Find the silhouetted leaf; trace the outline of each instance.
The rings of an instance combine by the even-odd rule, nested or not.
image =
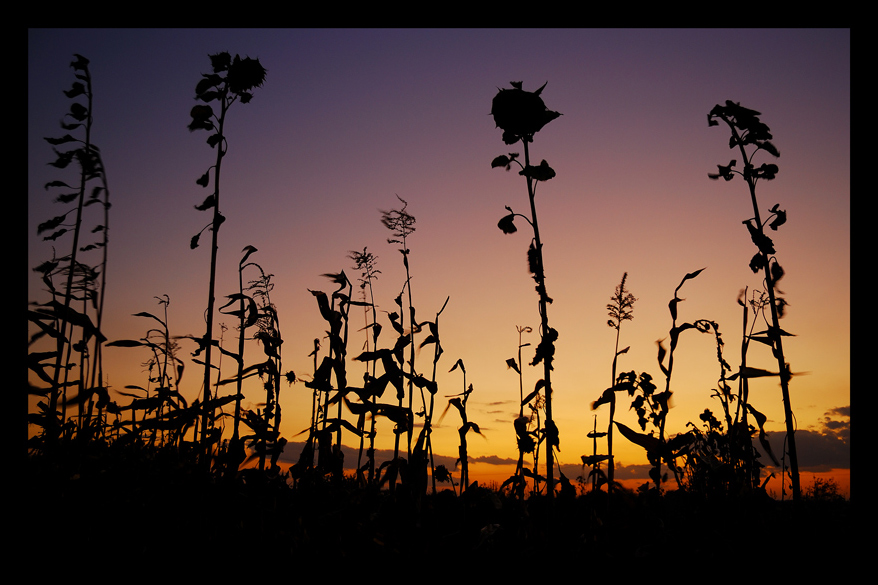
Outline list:
[[[202,129],[205,130],[213,130],[214,126],[210,119],[213,115],[212,106],[199,104],[194,106],[190,111],[191,120],[188,128],[191,132]]]
[[[507,367],[512,369],[517,373],[521,374],[515,358],[510,358],[506,360]]]
[[[786,223],[787,216],[785,211],[779,209],[777,204],[769,211],[775,214],[775,218],[769,223],[769,228],[776,231],[778,227]]]
[[[608,388],[602,393],[601,397],[597,400],[592,402],[591,407],[592,410],[596,410],[600,405],[611,403],[614,397],[614,388]]]
[[[753,416],[755,418],[760,431],[759,438],[761,444],[769,456],[776,467],[780,467],[780,464],[773,452],[770,445],[767,434],[764,429],[764,425],[768,418],[749,404],[749,402],[746,406],[748,410]]]
[[[765,140],[759,143],[759,147],[776,157],[779,157],[779,151],[772,143],[767,140]]]
[[[610,455],[593,455],[589,456],[580,456],[584,466],[592,466],[596,464],[610,459]],[[603,433],[602,436],[606,434],[607,433]]]
[[[58,145],[67,143],[72,142],[76,142],[79,140],[69,134],[65,134],[63,137],[57,138],[44,137],[45,141],[52,145]]]
[[[107,347],[139,347],[151,345],[138,340],[123,340],[125,339],[109,342],[103,345]]]
[[[494,168],[501,167],[505,167],[508,171],[511,160],[508,156],[504,155],[500,155],[492,160],[491,167]]]
[[[777,165],[764,163],[756,171],[756,177],[767,180],[773,180],[779,170]]]
[[[687,273],[681,281],[677,288],[675,292],[679,290],[682,286],[685,281],[696,277],[707,268],[702,268],[690,273]]]
[[[38,225],[37,232],[39,234],[45,231],[50,230],[55,228],[63,222],[66,218],[67,213],[63,215],[57,216],[52,219],[42,223]]]
[[[519,174],[538,181],[547,181],[555,177],[556,175],[555,171],[549,166],[546,160],[542,160],[539,166],[526,166]]]
[[[549,328],[549,330],[541,339],[536,349],[534,358],[530,364],[531,366],[535,366],[544,361],[544,362],[548,364],[550,369],[553,369],[551,365],[553,358],[554,358],[555,348],[554,342],[558,339],[558,332],[553,328]]]
[[[151,318],[155,320],[159,323],[164,327],[166,326],[165,322],[163,320],[156,316],[150,313],[146,312],[140,312],[132,315],[134,316],[138,316]]]
[[[545,380],[539,379],[535,385],[535,389],[521,400],[521,406],[528,404],[532,399],[538,395],[540,391],[545,385]]]
[[[517,232],[517,228],[514,224],[514,214],[510,214],[503,217],[498,223],[498,227],[502,230],[504,234],[511,234]]]
[[[634,431],[618,421],[613,421],[623,436],[631,442],[644,448],[649,453],[658,453],[661,449],[661,441],[653,436],[639,433]]]
[[[662,340],[657,340],[658,350],[658,361],[660,368],[666,377],[670,375],[668,369],[664,366],[663,362],[666,355],[667,351],[662,344]]]
[[[730,181],[733,177],[732,169],[735,165],[737,161],[733,160],[726,166],[718,165],[719,172],[715,174],[710,173],[708,174],[709,178],[715,180],[721,177],[727,181]]]
[[[767,255],[771,255],[776,253],[772,240],[763,234],[760,229],[753,225],[752,220],[747,220],[742,222],[746,225],[751,236],[751,239],[763,254]]]

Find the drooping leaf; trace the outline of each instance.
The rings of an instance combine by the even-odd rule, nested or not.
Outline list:
[[[249,257],[249,256],[258,251],[255,247],[249,245],[242,249],[244,255],[238,265],[243,266],[246,261]]]
[[[610,459],[610,455],[592,455],[590,456],[581,456],[582,461],[584,466],[589,467],[601,462],[606,461]]]
[[[644,448],[649,453],[658,453],[661,449],[661,441],[653,436],[639,433],[629,428],[623,424],[617,421],[613,421],[623,436],[631,442]]]
[[[517,232],[517,228],[514,224],[514,214],[510,214],[505,216],[498,222],[498,226],[504,234],[511,234]]]
[[[775,214],[775,218],[769,223],[769,228],[776,231],[778,227],[786,223],[787,218],[786,211],[778,209],[778,205],[775,205],[770,211]]]
[[[614,388],[607,388],[598,399],[592,402],[591,406],[591,410],[595,410],[602,405],[611,403],[614,397]]]
[[[519,174],[537,181],[547,181],[555,177],[556,175],[555,171],[549,166],[546,160],[542,160],[539,166],[526,166]]]
[[[54,229],[60,225],[66,218],[67,213],[63,215],[57,216],[49,220],[38,225],[37,232],[39,234],[49,230]]]
[[[767,434],[764,429],[764,425],[767,420],[766,416],[754,408],[748,403],[746,406],[748,410],[755,418],[760,431],[759,439],[761,444],[769,456],[776,467],[780,467],[780,464],[773,452],[770,445]]]
[[[662,344],[662,340],[657,340],[658,350],[658,361],[660,368],[666,377],[670,375],[668,369],[664,366],[663,362],[666,355],[667,351]]]
[[[491,163],[491,167],[494,168],[500,167],[504,167],[508,169],[512,159],[505,155],[501,155],[494,158]]]
[[[141,347],[149,344],[147,344],[138,340],[124,340],[116,340],[105,344],[106,347]]]
[[[196,210],[200,210],[201,211],[206,210],[215,206],[216,204],[216,199],[215,194],[211,194],[199,205],[194,206]]]
[[[133,316],[137,316],[151,318],[155,320],[160,323],[164,328],[166,325],[164,321],[158,317],[150,313],[146,312],[138,312],[140,313],[133,314]]]
[[[541,379],[536,382],[534,390],[522,399],[521,406],[528,404],[532,399],[538,395],[540,391],[545,385],[545,379]]]

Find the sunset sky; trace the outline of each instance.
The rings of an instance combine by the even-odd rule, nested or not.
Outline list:
[[[712,181],[706,175],[740,155],[730,150],[728,128],[706,124],[709,110],[728,99],[760,112],[780,152],[779,174],[757,188],[762,217],[775,203],[787,211],[788,222],[771,235],[786,274],[779,286],[789,304],[784,348],[794,374],[790,389],[802,471],[850,469],[850,30],[332,29],[31,29],[28,36],[28,302],[49,300],[32,267],[69,251],[70,239],[44,242],[36,226],[67,209],[42,187],[72,174],[52,168],[52,148],[42,137],[60,136],[75,52],[89,59],[95,92],[93,141],[103,152],[112,203],[104,333],[109,340],[140,338],[154,324],[134,313],[162,313],[156,297],[168,294],[171,335],[203,335],[210,258],[208,239],[192,251],[189,242],[211,219],[195,208],[209,193],[194,183],[216,160],[205,133],[187,131],[196,83],[211,69],[208,55],[223,51],[259,59],[269,73],[249,104],[234,104],[225,123],[228,149],[222,169],[217,300],[237,291],[237,266],[246,245],[259,249],[251,258],[272,275],[283,337],[283,368],[309,379],[313,341],[327,329],[310,289],[331,292],[335,285],[321,274],[344,271],[354,282],[359,276],[348,253],[365,248],[378,257],[375,290],[379,310],[390,312],[405,280],[402,259],[378,211],[399,207],[401,197],[418,221],[409,240],[413,301],[420,319],[432,319],[449,297],[439,322],[444,353],[438,367],[437,424],[450,396],[462,391],[461,371],[448,372],[462,358],[473,390],[467,413],[483,433],[468,435],[473,478],[506,479],[517,454],[512,422],[518,411],[518,377],[505,363],[518,352],[517,326],[531,326],[525,363],[538,341],[537,297],[525,261],[530,237],[519,219],[519,233],[505,235],[496,225],[509,208],[528,213],[526,182],[516,173],[491,168],[492,158],[523,149],[504,144],[490,114],[492,97],[515,80],[531,92],[547,82],[541,96],[549,109],[563,113],[535,136],[531,161],[546,160],[558,175],[537,187],[537,210],[544,247],[550,323],[559,333],[553,378],[555,418],[560,431],[559,462],[574,475],[593,445],[585,433],[607,425],[608,408],[589,408],[610,383],[615,331],[607,326],[607,305],[624,272],[635,298],[634,319],[622,325],[619,370],[647,371],[663,385],[655,341],[667,338],[672,321],[667,306],[684,274],[706,269],[681,288],[678,322],[711,319],[720,325],[726,361],[738,367],[742,330],[738,291],[762,287],[747,264],[756,250],[743,223],[754,215],[744,180]],[[675,355],[668,432],[684,432],[705,408],[721,411],[711,393],[719,374],[714,337],[694,331],[683,332]],[[751,382],[751,401],[768,419],[775,453],[782,453],[785,416],[776,377]],[[104,355],[111,388],[146,384],[145,350],[107,348]],[[283,434],[298,442],[310,421],[311,391],[301,383],[282,387]],[[619,479],[643,479],[648,465],[644,451],[620,437],[615,443]],[[456,458],[460,419],[452,407],[433,433],[435,453]],[[187,370],[180,387],[191,402],[200,393],[201,373],[189,356],[195,344],[182,340]],[[766,345],[754,344],[748,365],[776,371],[777,365]],[[265,400],[257,382],[245,385],[245,408]],[[639,428],[622,394],[617,421]],[[379,424],[379,448],[393,448],[390,424]],[[524,368],[526,393],[542,375],[541,367]],[[348,355],[358,355],[366,332],[353,332]],[[234,318],[218,316],[228,327],[223,344],[235,343]],[[418,357],[418,369],[429,375],[431,350]],[[364,365],[351,362],[348,379],[359,382]],[[386,314],[381,347],[393,344]],[[365,326],[365,317],[352,311],[352,325]],[[262,354],[254,342],[248,365]]]

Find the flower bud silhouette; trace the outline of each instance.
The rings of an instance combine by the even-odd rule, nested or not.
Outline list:
[[[521,139],[530,141],[534,133],[538,132],[548,123],[562,114],[548,109],[539,95],[546,85],[546,83],[533,93],[522,90],[522,82],[510,82],[514,89],[500,89],[498,94],[493,98],[491,114],[494,118],[495,124],[504,131],[503,139],[506,144],[513,144]]]

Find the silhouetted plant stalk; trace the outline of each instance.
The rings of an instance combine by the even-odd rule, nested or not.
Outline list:
[[[169,296],[155,297],[163,308],[162,318],[150,312],[138,312],[134,316],[151,319],[159,323],[160,328],[149,328],[143,338],[136,340],[125,339],[108,342],[107,347],[147,348],[152,356],[143,365],[148,369],[147,387],[126,384],[125,389],[142,391],[144,395],[129,392],[117,391],[120,395],[132,398],[131,403],[119,407],[114,401],[108,404],[107,411],[118,415],[127,410],[131,410],[131,422],[117,424],[117,429],[129,425],[128,439],[142,438],[144,433],[150,432],[150,444],[154,439],[157,430],[161,432],[160,444],[181,446],[184,434],[196,422],[198,415],[195,406],[190,407],[178,389],[185,370],[185,364],[176,354],[179,345],[171,338],[168,323]],[[150,397],[150,387],[155,384],[155,394]],[[142,413],[138,423],[136,416],[138,412]],[[154,411],[154,416],[147,418]]]
[[[651,416],[659,430],[659,440],[661,444],[662,452],[654,459],[658,469],[653,478],[656,483],[656,488],[660,490],[663,479],[659,480],[661,463],[663,458],[675,475],[676,482],[680,484],[678,467],[673,463],[675,445],[666,445],[665,434],[665,425],[672,395],[671,384],[674,362],[674,353],[681,333],[686,330],[695,328],[703,332],[708,331],[702,326],[703,320],[677,325],[677,305],[685,299],[679,298],[678,293],[686,281],[696,277],[705,269],[700,269],[690,273],[686,274],[674,292],[674,297],[669,303],[669,309],[672,319],[672,326],[669,333],[670,337],[669,350],[666,351],[661,341],[657,342],[659,347],[658,354],[658,360],[660,368],[665,375],[665,391],[652,396],[654,412]],[[667,366],[663,365],[665,356],[667,356]]]
[[[707,407],[700,416],[704,428],[703,432],[691,422],[686,424],[693,429],[688,432],[689,446],[682,450],[686,463],[685,468],[686,490],[706,496],[720,495],[724,497],[736,495],[759,487],[760,471],[763,466],[756,461],[759,456],[752,446],[751,435],[756,430],[748,424],[747,413],[751,414],[759,426],[760,441],[767,453],[777,464],[764,430],[765,416],[759,412],[738,393],[739,403],[733,414],[732,403],[736,397],[727,382],[739,377],[746,378],[764,374],[743,365],[739,371],[726,378],[726,372],[731,372],[731,368],[723,357],[722,351],[724,344],[717,323],[707,320],[696,321],[696,327],[703,332],[713,331],[716,341],[720,374],[712,396],[720,400],[727,429],[725,435],[723,425]],[[745,339],[747,335],[746,324],[746,309],[745,305]]]
[[[314,467],[314,447],[316,439],[319,411],[320,390],[316,381],[318,369],[318,362],[320,347],[320,338],[315,338],[313,342],[314,350],[307,356],[313,358],[312,375],[312,381],[305,381],[305,387],[312,389],[312,402],[310,424],[307,430],[308,434],[305,444],[300,455],[299,461],[290,468],[290,474],[295,482],[312,472]]]
[[[329,344],[328,354],[315,371],[314,378],[309,386],[319,391],[318,401],[322,401],[322,408],[318,407],[318,416],[322,421],[321,428],[316,431],[318,450],[318,468],[323,472],[331,472],[337,479],[341,480],[343,469],[343,453],[341,449],[341,428],[348,425],[342,417],[342,401],[348,390],[346,371],[346,363],[349,307],[351,303],[350,294],[352,287],[344,272],[322,274],[339,286],[331,295],[331,299],[322,291],[309,291],[315,296],[322,316],[329,326],[327,333]],[[337,405],[338,413],[335,418],[330,418],[329,409],[333,404]],[[336,384],[334,389],[331,381],[334,373]],[[332,433],[336,433],[336,441],[333,446]],[[330,397],[333,389],[337,390],[334,397]],[[347,293],[341,292],[347,289]]]
[[[226,453],[226,466],[230,471],[244,461],[243,441],[240,436],[240,423],[254,420],[252,416],[242,417],[240,405],[243,397],[242,385],[245,378],[257,375],[262,381],[266,396],[258,428],[250,428],[256,433],[252,437],[255,451],[259,457],[259,468],[264,470],[266,457],[271,456],[273,471],[277,459],[287,441],[278,435],[281,415],[279,397],[282,367],[281,356],[281,336],[277,311],[270,298],[270,293],[274,286],[269,275],[257,262],[247,262],[248,258],[258,250],[252,246],[247,246],[242,250],[243,256],[238,265],[239,291],[226,297],[229,301],[217,311],[239,318],[238,353],[220,349],[221,353],[228,355],[236,361],[237,371],[234,377],[218,382],[218,386],[235,382],[237,392],[231,397],[235,402],[233,434]],[[244,353],[247,336],[246,329],[256,327],[258,331],[251,337],[262,345],[266,360],[244,368]],[[259,275],[256,279],[249,281],[246,290],[243,283],[243,273],[247,267],[258,269]],[[294,372],[288,372],[286,376],[290,385],[297,380]],[[237,310],[224,310],[237,304]]]
[[[749,378],[754,377],[774,376],[776,373],[749,367],[747,363],[747,354],[751,340],[768,344],[772,342],[766,335],[767,331],[754,332],[756,322],[760,316],[765,320],[764,313],[769,301],[766,293],[762,291],[754,292],[751,299],[747,299],[747,290],[745,287],[738,299],[738,303],[742,308],[743,326],[741,352],[741,364],[738,372],[733,373],[728,379],[731,381],[738,380],[738,403],[735,413],[736,429],[743,473],[749,480],[746,485],[754,487],[759,484],[762,466],[756,459],[760,456],[752,449],[750,415],[752,415],[759,428],[759,440],[765,452],[771,459],[775,466],[781,466],[773,452],[764,428],[767,418],[751,405],[749,397]],[[748,329],[748,315],[751,311],[754,318]]]
[[[415,359],[414,336],[418,332],[415,317],[415,309],[412,303],[411,278],[408,257],[410,251],[407,246],[407,239],[415,230],[416,218],[406,211],[407,207],[407,202],[397,195],[397,199],[403,204],[401,208],[387,211],[381,211],[381,220],[383,225],[392,232],[393,237],[386,239],[388,243],[399,244],[403,247],[399,250],[403,257],[403,262],[406,273],[406,279],[403,290],[407,292],[409,312],[409,334],[408,343],[410,348],[409,367],[409,373],[414,377],[415,369]],[[412,376],[408,384],[408,410],[412,411],[413,393]],[[407,433],[407,456],[411,458],[412,428],[408,428]],[[395,437],[394,458],[398,460],[399,444],[399,433]],[[397,331],[402,335],[404,330],[404,322],[401,318]],[[397,297],[396,302],[402,312],[401,294]],[[403,396],[399,396],[399,407],[403,407]]]
[[[347,256],[355,262],[355,268],[360,271],[361,275],[358,279],[364,304],[366,340],[363,349],[367,352],[377,349],[377,340],[381,330],[381,326],[377,321],[377,312],[374,300],[374,292],[373,283],[381,272],[376,267],[377,257],[364,247],[363,252],[353,251]],[[374,443],[376,420],[375,415],[370,415],[370,443],[367,453],[367,461],[366,465],[367,473],[364,483],[368,485],[372,485],[375,470],[374,451]],[[363,468],[362,459],[365,434],[361,436],[357,468],[358,478],[362,476]],[[376,361],[371,361],[371,374],[369,368],[369,363],[366,364],[366,373],[364,377],[364,386],[370,376],[374,380],[376,372]],[[368,410],[358,417],[358,429],[363,433]],[[368,288],[368,299],[366,292]]]
[[[441,346],[439,334],[439,317],[446,307],[451,297],[447,297],[443,305],[437,313],[434,321],[426,323],[430,330],[430,334],[419,344],[419,349],[429,344],[434,344],[434,354],[432,362],[432,375],[429,381],[424,380],[421,375],[412,381],[418,386],[421,392],[422,402],[426,401],[422,390],[426,387],[430,395],[429,409],[425,408],[424,417],[424,426],[421,434],[425,439],[425,448],[430,461],[433,494],[436,494],[436,481],[432,442],[432,424],[435,402],[435,395],[438,390],[438,386],[436,381],[437,365],[441,356],[444,351]],[[419,445],[421,442],[421,437],[419,437]]]
[[[63,170],[75,161],[79,167],[79,184],[73,187],[62,181],[51,181],[44,187],[75,189],[58,195],[56,201],[64,204],[76,203],[72,209],[39,225],[38,233],[53,230],[44,240],[55,240],[69,231],[73,234],[70,255],[45,262],[33,270],[42,273],[53,299],[28,312],[28,319],[41,329],[30,340],[29,345],[46,334],[55,339],[55,352],[29,353],[29,368],[50,385],[47,390],[31,390],[49,398],[49,403],[40,402],[41,413],[34,419],[43,429],[38,441],[42,450],[54,444],[64,431],[69,437],[76,430],[88,437],[101,431],[91,421],[94,395],[98,396],[98,411],[108,404],[109,396],[102,379],[101,344],[106,340],[100,331],[104,295],[107,252],[108,191],[105,172],[98,149],[91,141],[93,118],[93,91],[88,59],[74,53],[75,60],[71,64],[77,80],[65,94],[70,99],[85,97],[86,105],[74,100],[66,116],[71,122],[62,121],[61,126],[68,133],[59,138],[44,138],[52,147],[57,159],[49,164]],[[103,232],[103,241],[81,246],[84,208],[93,204],[104,206],[103,223],[92,229],[91,233]],[[103,258],[98,268],[93,268],[79,261],[79,253],[103,247]],[[66,407],[78,406],[77,421],[70,425],[66,424]],[[63,277],[66,283],[62,291],[56,291],[52,277],[54,273]],[[79,374],[76,380],[70,380],[70,372],[74,365],[74,350],[78,355]],[[93,186],[87,200],[86,191],[92,180],[100,181],[100,186]],[[96,312],[97,326],[88,317],[89,307]],[[53,147],[73,143],[73,148],[62,152]],[[79,390],[74,397],[67,397],[69,386]],[[84,132],[81,138],[74,137],[69,132],[80,129]],[[73,301],[82,301],[82,310],[73,308]],[[75,328],[79,329],[79,340],[74,343]],[[54,359],[54,366],[42,363]],[[52,374],[46,373],[45,367],[52,367]],[[74,218],[71,224],[67,218],[71,213]]]
[[[616,393],[617,365],[618,357],[628,351],[629,347],[619,350],[619,344],[622,321],[633,320],[633,306],[637,299],[625,288],[627,277],[627,272],[625,272],[611,299],[611,303],[607,305],[608,314],[610,318],[607,323],[609,327],[615,329],[616,333],[614,355],[612,366],[611,387],[609,393],[609,399],[610,409],[607,436],[608,460],[607,477],[608,493],[612,493],[614,478],[613,433],[613,424],[615,416],[616,402]],[[593,409],[599,404],[600,400],[593,403]]]
[[[515,371],[518,375],[520,395],[518,416],[513,422],[519,454],[515,474],[501,485],[501,489],[507,485],[512,485],[513,492],[521,499],[523,499],[526,485],[526,477],[529,471],[524,466],[524,454],[529,453],[534,453],[537,445],[537,440],[539,433],[539,426],[536,431],[528,429],[534,416],[524,416],[524,405],[530,406],[530,401],[539,395],[539,387],[525,399],[523,392],[523,372],[519,366],[522,362],[522,348],[530,346],[530,343],[523,343],[523,333],[531,333],[532,329],[527,326],[516,326],[519,338],[517,353],[517,358],[510,358],[506,360],[507,368]],[[534,492],[537,492],[537,478],[531,473],[534,478]]]
[[[503,130],[503,142],[508,145],[522,141],[525,161],[523,165],[517,159],[517,152],[499,156],[492,161],[492,168],[502,167],[509,171],[513,162],[521,167],[520,175],[526,178],[530,209],[530,217],[515,213],[507,206],[509,214],[499,221],[498,226],[506,235],[516,231],[513,221],[516,216],[524,218],[533,228],[533,238],[528,251],[528,265],[535,281],[539,299],[540,327],[540,341],[531,365],[535,366],[542,362],[544,367],[545,399],[546,409],[545,432],[547,444],[547,490],[550,498],[554,493],[553,471],[554,463],[553,449],[559,446],[558,430],[555,424],[552,411],[552,395],[551,372],[558,332],[549,326],[547,307],[552,301],[546,290],[542,244],[536,212],[535,199],[536,182],[549,180],[555,176],[555,172],[544,159],[537,167],[530,164],[529,145],[533,140],[533,135],[562,114],[547,109],[540,95],[546,84],[533,93],[522,90],[522,82],[511,82],[513,89],[501,89],[493,100],[491,113],[497,126]]]
[[[761,113],[727,100],[724,106],[716,105],[707,116],[709,126],[718,125],[717,118],[726,123],[731,133],[729,145],[731,149],[737,148],[743,160],[743,171],[732,170],[737,165],[734,159],[726,166],[718,165],[718,173],[708,173],[710,178],[716,180],[721,177],[728,182],[736,174],[742,176],[748,185],[754,217],[742,222],[747,226],[750,236],[758,251],[750,261],[750,268],[754,273],[763,272],[766,291],[768,295],[771,320],[768,330],[773,355],[777,359],[784,408],[793,495],[794,501],[800,501],[801,493],[795,437],[795,426],[789,392],[790,368],[785,358],[782,338],[789,334],[781,329],[779,322],[783,316],[786,301],[778,296],[777,282],[783,277],[784,271],[777,261],[772,240],[765,235],[765,225],[774,230],[786,222],[786,212],[776,204],[768,210],[770,216],[762,222],[756,195],[756,185],[761,180],[773,180],[778,172],[777,165],[764,163],[757,168],[753,162],[757,153],[764,151],[774,157],[779,157],[779,150],[770,142],[772,138],[769,127],[758,119]],[[753,148],[748,154],[747,148]]]
[[[604,454],[598,454],[597,445],[597,440],[608,435],[608,432],[597,432],[597,415],[594,416],[593,430],[587,434],[587,438],[591,438],[593,442],[593,452],[591,456],[582,456],[583,468],[583,474],[586,467],[592,467],[587,476],[581,479],[587,480],[591,478],[591,490],[595,491],[599,490],[602,484],[607,482],[607,476],[600,467],[601,462],[606,461],[610,459],[610,455]],[[608,487],[608,493],[611,493],[611,487]]]
[[[205,353],[204,357],[202,439],[207,438],[209,425],[212,416],[210,394],[210,375],[213,341],[213,317],[215,301],[216,264],[218,245],[218,231],[225,218],[220,212],[220,182],[222,162],[228,148],[224,128],[228,109],[237,101],[246,104],[252,99],[251,91],[264,83],[266,71],[257,59],[233,57],[225,51],[210,56],[212,72],[204,75],[195,88],[195,99],[205,103],[194,106],[190,112],[191,121],[188,127],[190,131],[205,130],[211,133],[207,141],[208,145],[216,150],[216,161],[213,167],[213,192],[196,209],[202,211],[213,209],[212,221],[191,240],[190,245],[193,249],[198,246],[198,239],[205,229],[210,229],[212,236],[207,308],[205,314],[206,332],[200,344]],[[210,168],[195,182],[202,187],[210,185]],[[209,103],[219,101],[219,113],[215,113]],[[210,449],[209,445],[205,443],[205,449]]]
[[[686,330],[694,328],[706,333],[709,329],[704,320],[677,325],[677,304],[685,299],[679,298],[677,294],[685,282],[698,276],[705,269],[700,269],[694,272],[686,274],[675,290],[673,299],[668,303],[673,323],[670,332],[670,350],[665,349],[662,340],[657,341],[659,367],[665,375],[665,390],[659,394],[655,392],[656,388],[649,374],[643,372],[638,380],[634,371],[621,374],[613,391],[627,390],[631,397],[639,393],[630,406],[637,412],[640,428],[644,431],[648,421],[658,430],[658,437],[640,434],[617,422],[614,423],[626,439],[644,448],[651,464],[650,477],[653,481],[657,491],[661,493],[661,486],[667,479],[667,474],[661,474],[662,462],[666,463],[674,474],[677,484],[682,486],[680,477],[681,469],[674,463],[679,451],[686,447],[688,438],[681,434],[669,441],[665,439],[665,425],[672,395],[671,386],[675,350],[681,333]],[[609,396],[604,401],[609,402]]]
[[[248,289],[252,294],[258,308],[256,323],[257,331],[253,337],[262,345],[265,361],[255,366],[266,393],[264,416],[267,433],[261,444],[265,453],[260,453],[260,465],[264,467],[263,456],[270,456],[271,472],[276,475],[280,469],[276,463],[288,440],[280,435],[281,414],[280,393],[282,377],[286,379],[289,386],[298,381],[294,371],[282,372],[282,338],[277,308],[271,300],[270,294],[274,287],[271,279],[273,275],[267,274],[259,264],[254,262],[249,264],[259,270],[259,276],[254,280],[250,281]]]
[[[460,481],[461,495],[469,488],[470,484],[469,479],[468,452],[466,435],[471,429],[478,434],[481,434],[479,427],[476,423],[468,421],[466,410],[466,405],[469,397],[473,391],[472,383],[467,388],[466,381],[466,370],[462,359],[458,359],[448,373],[455,371],[459,367],[463,375],[463,392],[457,396],[451,397],[441,418],[444,416],[450,406],[454,406],[458,411],[462,420],[462,424],[458,431],[460,440],[459,449],[459,461],[461,465]]]

